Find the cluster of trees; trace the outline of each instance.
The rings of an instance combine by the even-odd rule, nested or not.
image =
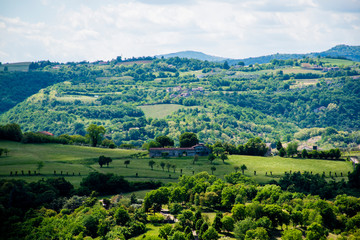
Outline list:
[[[286,150],[283,146],[280,140],[276,142],[276,147],[279,152],[279,155],[282,157],[286,156],[291,157],[295,156],[303,158],[325,159],[340,159],[341,155],[341,153],[340,149],[336,148],[337,149],[324,150],[320,151],[316,150],[309,151],[305,149],[302,150],[301,153],[297,151],[298,146],[298,142],[292,142],[287,145]]]
[[[150,222],[160,224],[158,237],[144,237],[144,239],[194,239],[193,232],[202,240],[214,240],[219,238],[220,234],[234,236],[238,239],[271,239],[281,235],[282,239],[325,239],[329,233],[337,234],[344,238],[355,238],[360,235],[360,199],[344,194],[344,189],[352,186],[350,193],[360,186],[360,165],[349,178],[349,184],[328,182],[318,175],[296,173],[288,174],[279,181],[279,185],[269,185],[259,186],[251,179],[235,172],[225,176],[225,181],[205,172],[192,176],[181,176],[178,182],[163,186],[159,183],[148,182],[140,183],[128,183],[123,177],[110,174],[92,173],[81,182],[79,189],[74,189],[72,185],[62,178],[45,180],[29,183],[17,180],[0,180],[0,213],[1,227],[0,236],[4,239],[12,239],[73,238],[82,238],[129,239],[146,232],[146,224]],[[102,195],[116,194],[150,188],[157,188],[146,194],[141,206],[134,194],[130,199],[114,197],[110,200],[105,198],[99,203],[94,191]],[[165,204],[178,221],[173,225],[163,224],[164,216],[157,214]],[[204,212],[215,211],[217,216],[211,222]],[[322,197],[330,199],[325,201]]]
[[[182,232],[183,239],[192,239],[188,232],[196,231],[200,239],[208,239],[206,231],[211,228],[211,235],[216,236],[221,232],[225,233],[233,231],[237,239],[268,239],[281,227],[283,239],[302,239],[303,235],[308,239],[325,239],[329,232],[342,232],[344,236],[348,235],[359,234],[357,221],[360,210],[360,202],[358,198],[348,196],[344,194],[336,196],[345,187],[338,185],[334,189],[335,183],[326,183],[324,179],[319,183],[318,176],[296,173],[286,176],[280,183],[281,187],[274,185],[257,186],[251,180],[237,173],[233,173],[225,177],[227,182],[205,173],[201,173],[194,176],[184,176],[180,178],[178,183],[168,187],[162,187],[147,194],[144,200],[144,211],[159,211],[164,203],[169,205],[170,212],[176,215],[179,220],[172,228],[166,225],[161,228],[159,237],[166,239],[174,237],[177,231]],[[222,211],[217,214],[211,226],[201,214],[201,209]],[[315,190],[319,193],[327,194],[328,198],[336,197],[335,201],[325,201],[318,197],[306,194],[313,193],[309,189]],[[336,193],[328,193],[333,189]],[[285,225],[287,230],[283,231]]]

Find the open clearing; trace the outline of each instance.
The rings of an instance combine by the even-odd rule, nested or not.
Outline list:
[[[36,181],[42,178],[62,176],[73,184],[78,187],[83,177],[87,176],[90,172],[97,171],[103,173],[112,173],[123,176],[130,181],[155,181],[159,180],[165,183],[177,181],[178,177],[182,174],[191,175],[204,171],[211,173],[210,167],[215,166],[214,175],[221,178],[225,175],[234,172],[234,166],[246,165],[248,169],[245,171],[245,175],[249,176],[259,183],[265,183],[273,179],[278,180],[285,172],[294,171],[307,171],[322,174],[325,170],[327,178],[331,170],[333,177],[336,171],[338,177],[342,171],[345,179],[348,171],[353,171],[350,162],[340,161],[289,158],[273,157],[261,157],[238,155],[229,156],[229,160],[224,163],[220,159],[215,160],[212,166],[206,157],[200,157],[198,162],[192,164],[192,157],[169,158],[154,158],[155,164],[152,171],[148,164],[151,159],[147,157],[140,158],[136,158],[131,155],[138,153],[145,154],[145,151],[135,150],[109,149],[57,144],[23,144],[15,142],[4,141],[0,141],[0,147],[10,149],[9,155],[0,157],[0,178],[23,179],[27,181]],[[96,161],[101,154],[110,157],[114,160],[109,166],[100,167]],[[34,176],[33,172],[37,170],[37,163],[43,160],[44,166],[40,171],[42,175]],[[176,166],[175,173],[173,168],[167,169],[166,166],[163,170],[160,165],[161,162],[169,163]],[[127,168],[124,164],[124,160],[131,160]],[[10,176],[11,171],[14,175],[17,170],[17,176]],[[27,175],[29,170],[31,171],[31,176]],[[25,171],[23,176],[21,171]],[[343,179],[339,176],[338,180]],[[253,175],[256,170],[256,176]]]
[[[191,108],[193,107],[187,107],[182,105],[174,104],[158,104],[154,105],[149,105],[137,106],[141,109],[142,109],[147,119],[148,118],[156,118],[160,119],[165,117],[176,111],[180,109],[184,109]]]

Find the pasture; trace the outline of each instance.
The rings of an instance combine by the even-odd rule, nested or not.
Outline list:
[[[144,113],[147,119],[148,118],[155,118],[159,119],[163,118],[180,109],[185,109],[190,108],[192,107],[187,107],[182,105],[176,104],[156,104],[154,105],[147,105],[139,106],[139,107]]]
[[[353,170],[349,162],[341,161],[306,159],[282,158],[277,156],[273,157],[262,157],[238,155],[231,155],[225,163],[218,159],[211,164],[206,157],[201,157],[194,165],[191,157],[167,158],[150,158],[146,156],[146,151],[136,150],[108,149],[69,145],[53,144],[23,144],[15,142],[4,141],[0,141],[0,148],[8,148],[10,151],[8,156],[0,156],[0,178],[23,179],[27,181],[36,181],[42,178],[49,178],[62,176],[73,184],[78,187],[83,177],[87,176],[91,172],[97,171],[103,173],[112,173],[123,176],[130,181],[142,181],[159,180],[165,183],[176,181],[181,174],[186,175],[192,175],[204,171],[211,173],[211,167],[215,165],[214,175],[221,178],[225,175],[234,172],[234,166],[240,166],[243,164],[247,165],[246,175],[252,178],[259,183],[265,183],[273,179],[278,180],[285,172],[294,171],[307,171],[322,174],[324,170],[328,178],[330,170],[333,176],[337,173],[337,180],[341,180],[340,175],[342,171],[345,180],[348,172]],[[109,166],[100,167],[97,160],[100,155],[104,155],[113,159]],[[44,167],[40,169],[41,175],[34,176],[34,171],[37,171],[37,164],[40,160],[44,163]],[[168,163],[176,167],[167,169],[166,165],[162,170],[161,162]],[[152,170],[149,165],[150,159],[155,162]],[[130,160],[128,167],[124,164],[125,160]],[[16,170],[18,176],[14,176]],[[30,177],[28,171],[32,171]],[[14,173],[10,177],[10,172]],[[256,176],[253,175],[256,170]],[[140,157],[133,155],[138,154]]]

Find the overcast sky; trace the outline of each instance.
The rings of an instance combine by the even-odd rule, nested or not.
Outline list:
[[[110,60],[118,56],[125,58],[141,56],[149,56],[187,50],[200,51],[211,55],[234,58],[252,57],[276,53],[304,53],[324,51],[338,44],[360,45],[360,0],[194,0],[82,0],[0,0],[0,62],[34,61],[47,60],[63,62],[89,60]]]

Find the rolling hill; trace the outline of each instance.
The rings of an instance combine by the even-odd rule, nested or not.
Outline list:
[[[299,54],[280,54],[280,53],[263,56],[246,58],[242,59],[235,59],[219,57],[208,55],[200,52],[190,51],[184,51],[168,54],[158,55],[155,57],[160,57],[169,58],[174,57],[187,58],[191,58],[200,60],[205,61],[205,60],[210,61],[221,62],[228,61],[229,65],[234,65],[241,61],[248,65],[257,63],[259,64],[268,63],[274,59],[282,60],[295,59],[300,59],[304,57],[309,57],[313,58],[318,56],[327,57],[340,58],[338,57],[349,59],[353,61],[360,61],[360,46],[338,45],[326,51],[309,53]]]

